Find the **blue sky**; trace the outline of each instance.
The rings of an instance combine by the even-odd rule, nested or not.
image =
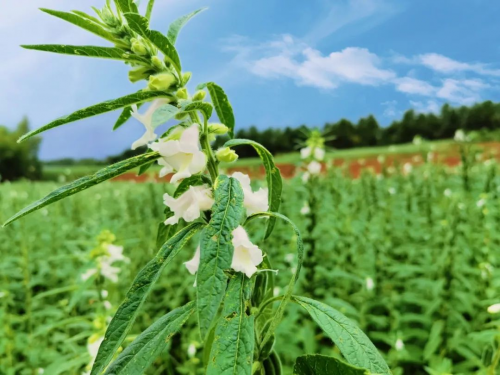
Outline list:
[[[166,32],[170,22],[181,15],[203,6],[210,8],[191,21],[183,30],[177,42],[184,69],[193,72],[192,86],[212,79],[226,89],[235,110],[238,127],[273,127],[296,126],[305,123],[315,127],[344,118],[354,120],[373,113],[384,126],[410,108],[423,112],[437,111],[445,101],[455,106],[489,99],[500,100],[500,25],[497,20],[500,9],[500,2],[493,0],[259,0],[246,1],[224,0],[158,0],[152,22],[152,28]],[[0,5],[0,46],[2,53],[0,63],[0,123],[12,127],[26,114],[35,128],[80,108],[139,90],[141,85],[127,82],[127,67],[118,62],[49,54],[21,49],[18,45],[50,43],[107,45],[99,38],[39,11],[38,7],[65,10],[75,9],[75,3],[64,0],[19,0]],[[143,133],[142,125],[132,120],[116,132],[110,131],[119,113],[111,113],[61,127],[44,134],[40,156],[44,159],[67,157],[102,157],[121,152]],[[104,0],[88,0],[80,3],[80,10],[90,10],[91,5],[101,7]]]

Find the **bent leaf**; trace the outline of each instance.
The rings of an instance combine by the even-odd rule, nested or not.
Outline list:
[[[227,283],[227,277],[224,271],[230,268],[232,261],[234,250],[232,243],[232,231],[238,227],[243,210],[243,192],[240,184],[236,179],[221,175],[217,179],[214,185],[214,204],[212,208],[212,216],[208,226],[202,231],[200,242],[201,249],[200,264],[197,276],[197,295],[198,317],[202,340],[206,338],[224,296]]]
[[[207,9],[208,8],[201,8],[186,15],[182,16],[174,21],[169,27],[169,29],[167,35],[168,38],[172,44],[175,44],[179,33],[183,26],[192,18],[199,13]]]
[[[155,0],[149,0],[147,7],[147,8],[145,16],[148,20],[150,20],[152,12],[154,6]]]
[[[71,23],[95,34],[114,43],[117,39],[112,34],[94,22],[77,14],[47,9],[45,8],[40,8],[40,10],[46,13]]]
[[[130,27],[130,28],[155,45],[174,66],[180,77],[180,75],[182,70],[179,56],[174,46],[166,36],[157,31],[149,29],[149,23],[147,19],[138,14],[132,13],[126,13],[125,16]]]
[[[136,55],[135,55],[118,48],[103,47],[95,46],[82,46],[60,45],[44,44],[46,45],[21,45],[22,48],[47,52],[70,55],[77,56],[100,58],[111,59],[125,61],[144,61]]]
[[[220,121],[230,129],[228,133],[231,139],[234,135],[235,119],[233,110],[227,96],[222,88],[213,82],[207,82],[209,83],[202,84],[197,87],[199,89],[205,87],[208,89],[212,102]]]
[[[320,302],[305,297],[293,296],[293,300],[305,309],[325,333],[336,345],[342,354],[349,363],[359,367],[369,369],[372,373],[381,374],[391,374],[387,364],[374,345],[356,324],[341,313],[333,308]]]
[[[225,143],[223,147],[232,147],[240,145],[250,145],[255,149],[262,161],[266,172],[266,179],[269,191],[268,194],[269,211],[274,212],[278,212],[281,204],[282,186],[283,185],[280,171],[276,166],[272,155],[265,147],[256,142],[245,139],[233,139]],[[268,224],[265,236],[267,239],[273,231],[276,219],[277,218],[271,217]]]
[[[134,322],[140,308],[154,286],[165,266],[169,264],[187,242],[204,224],[196,222],[182,229],[169,239],[161,248],[153,259],[140,271],[126,295],[124,302],[121,304],[109,325],[106,331],[104,339],[100,347],[90,375],[102,374],[101,373],[111,361],[114,355],[123,342]]]
[[[127,122],[131,117],[132,112],[132,108],[129,106],[128,106],[123,109],[114,126],[113,125],[113,130],[115,130],[117,129]]]
[[[172,96],[163,91],[139,91],[139,92],[116,99],[103,102],[77,111],[67,116],[58,119],[46,125],[32,131],[26,134],[17,141],[21,142],[36,135],[53,128],[83,119],[91,117],[135,104],[141,103],[147,101],[157,98],[163,97],[167,98]]]
[[[296,236],[297,258],[297,266],[294,274],[288,285],[283,297],[261,342],[260,347],[264,348],[267,342],[272,338],[277,327],[282,319],[287,305],[292,295],[296,283],[299,277],[301,269],[303,263],[304,251],[303,241],[298,227],[287,217],[281,214],[273,212],[266,212],[264,213],[258,213],[253,215],[248,218],[245,224],[257,218],[264,217],[278,218],[283,220],[291,226]]]
[[[195,306],[194,302],[191,302],[181,307],[176,308],[156,321],[135,339],[118,357],[106,370],[105,375],[111,375],[115,374],[126,375],[131,375],[142,374],[160,354],[165,348],[167,342],[171,339],[174,334],[178,332],[195,310]]]
[[[350,365],[336,358],[317,354],[312,355],[306,355],[298,357],[294,366],[293,374],[296,375],[368,375],[371,373],[364,369]]]
[[[206,102],[196,101],[197,102],[192,102],[182,107],[182,112],[200,111],[204,114],[203,115],[207,121],[211,117],[213,110],[213,108],[211,104]]]
[[[131,0],[115,0],[115,2],[117,5],[122,11],[122,13],[138,13],[138,9],[136,4]]]
[[[210,355],[206,375],[251,375],[253,359],[254,341],[254,317],[247,315],[246,311],[247,307],[248,299],[251,295],[251,282],[244,274],[238,273],[229,283],[224,302],[224,306],[222,316],[215,331],[215,337]]]
[[[14,221],[37,210],[62,199],[80,192],[119,175],[129,170],[158,159],[159,155],[157,152],[151,152],[127,159],[102,169],[92,175],[81,178],[56,190],[39,200],[26,207],[7,220],[2,226],[6,226],[10,224]]]

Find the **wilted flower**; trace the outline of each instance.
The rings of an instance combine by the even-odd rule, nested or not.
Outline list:
[[[308,172],[312,175],[317,175],[321,173],[321,165],[320,163],[316,161],[313,161],[309,163],[307,167]]]
[[[269,209],[268,200],[268,188],[260,188],[258,191],[254,192],[252,190],[250,177],[247,175],[240,172],[234,172],[231,176],[240,182],[244,195],[244,202],[243,204],[246,209],[248,216],[260,212],[265,212]]]
[[[301,178],[303,183],[307,183],[310,177],[310,173],[308,172],[304,172],[306,173],[303,173]]]
[[[493,314],[495,314],[500,313],[500,303],[499,303],[491,305],[487,309],[488,313]]]
[[[173,139],[169,138],[161,139],[157,142],[150,144],[151,149],[160,153],[161,157],[157,163],[163,166],[160,172],[160,178],[172,172],[176,172],[171,179],[171,183],[175,183],[182,179],[186,178],[203,171],[206,165],[206,155],[200,150],[199,135],[199,128],[198,124],[194,124],[183,131],[179,139]]]
[[[249,278],[257,271],[257,267],[263,260],[263,255],[261,250],[251,242],[245,230],[242,226],[238,226],[232,233],[233,236],[232,243],[234,247],[234,252],[231,267],[235,271],[244,273]],[[195,274],[198,270],[200,262],[200,246],[197,247],[194,257],[191,260],[185,263],[186,267],[191,274]]]
[[[165,221],[165,225],[169,225],[176,224],[181,217],[187,222],[191,222],[200,217],[202,211],[209,210],[212,206],[214,202],[212,195],[212,191],[208,185],[204,184],[205,185],[192,186],[178,198],[173,198],[168,194],[164,194],[164,204],[170,208],[173,211],[174,215]]]
[[[156,110],[163,105],[168,103],[168,101],[164,99],[157,99],[151,102],[149,107],[144,114],[140,114],[138,111],[137,105],[131,105],[132,109],[131,116],[138,120],[145,126],[146,130],[142,137],[135,141],[132,145],[132,151],[151,142],[155,140],[157,136],[154,131],[152,124],[153,115]]]

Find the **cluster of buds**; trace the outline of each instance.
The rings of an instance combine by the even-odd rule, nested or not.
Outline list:
[[[325,157],[325,140],[320,131],[318,130],[312,130],[306,142],[305,147],[300,150],[301,158],[306,163],[306,171],[303,173],[302,178],[303,182],[307,182],[311,176],[316,176],[320,174],[322,167],[321,162],[323,162]]]

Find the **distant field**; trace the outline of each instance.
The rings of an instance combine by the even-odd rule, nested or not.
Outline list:
[[[342,150],[330,150],[326,155],[326,160],[338,159],[345,160],[372,158],[380,156],[402,156],[419,153],[423,147],[411,143],[392,146],[365,147]],[[46,165],[44,168],[44,179],[54,181],[68,181],[94,173],[104,166],[98,165],[79,165],[75,166],[55,165]],[[260,167],[261,163],[259,157],[241,159],[232,164],[222,164],[221,168],[247,168]],[[425,146],[433,151],[441,153],[446,153],[452,149],[454,142],[450,140],[435,141],[427,142]],[[296,165],[300,160],[300,152],[293,152],[295,153],[279,154],[275,156],[276,163],[280,165]],[[158,172],[159,166],[154,166],[147,173],[153,174]]]

